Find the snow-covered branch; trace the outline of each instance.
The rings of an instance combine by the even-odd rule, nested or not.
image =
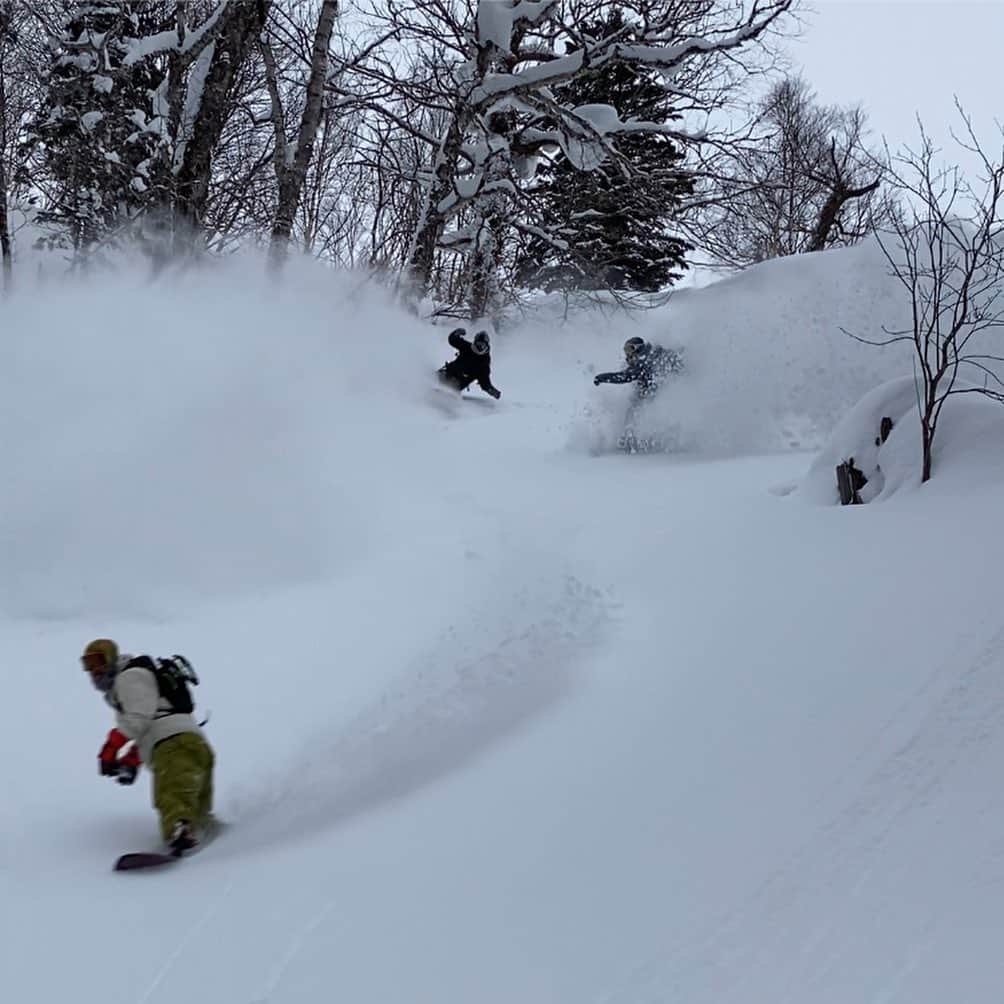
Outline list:
[[[166,31],[132,40],[123,60],[123,65],[130,66],[157,54],[172,53],[182,57],[186,65],[193,63],[207,46],[211,44],[221,31],[225,23],[224,15],[232,0],[221,0],[206,20],[193,31],[187,32],[181,20],[175,29]]]

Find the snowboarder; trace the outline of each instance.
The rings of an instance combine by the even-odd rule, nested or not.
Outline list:
[[[142,763],[148,764],[152,772],[154,806],[159,812],[161,835],[173,854],[179,857],[198,846],[201,832],[213,822],[212,808],[214,753],[191,713],[191,701],[186,687],[174,681],[164,682],[164,665],[182,663],[197,683],[186,660],[176,655],[173,660],[154,660],[149,657],[120,653],[117,643],[109,639],[97,639],[87,644],[81,657],[82,666],[96,688],[116,713],[116,726],[110,732],[99,754],[99,774],[115,778],[119,784],[133,784]]]
[[[639,337],[631,337],[624,344],[623,349],[627,365],[623,371],[596,374],[593,383],[597,386],[603,383],[619,384],[626,383],[638,383],[636,395],[637,399],[655,396],[666,376],[683,370],[680,352],[650,343]]]
[[[626,363],[624,370],[597,374],[593,381],[595,386],[605,383],[615,384],[632,383],[638,384],[625,416],[625,430],[619,441],[620,447],[630,452],[637,452],[641,446],[636,437],[635,427],[639,412],[644,403],[655,396],[668,376],[683,371],[683,362],[681,352],[648,342],[636,335],[625,342],[623,347]]]
[[[491,362],[489,337],[485,331],[478,331],[471,342],[464,338],[467,329],[457,328],[448,335],[449,345],[458,351],[455,359],[445,364],[438,372],[439,378],[442,383],[458,391],[463,391],[473,382],[477,382],[482,390],[496,399],[501,398],[501,392],[492,385],[490,373]]]

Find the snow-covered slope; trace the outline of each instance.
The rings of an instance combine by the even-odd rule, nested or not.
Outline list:
[[[1003,881],[1004,625],[997,592],[1002,486],[972,449],[943,483],[854,509],[802,505],[782,492],[806,472],[811,455],[777,451],[780,414],[818,438],[872,385],[903,372],[831,330],[828,314],[847,301],[845,327],[877,317],[888,287],[860,251],[773,265],[676,299],[665,314],[498,337],[494,368],[504,399],[447,401],[422,376],[448,356],[444,339],[379,303],[373,291],[309,271],[281,290],[258,282],[255,263],[173,285],[58,286],[4,308],[0,360],[0,456],[7,483],[1,514],[0,656],[9,708],[0,879],[0,982],[10,1000],[91,1004],[366,1002],[797,1004],[997,1002],[1000,885]],[[188,654],[204,677],[198,695],[218,754],[218,811],[235,824],[222,840],[168,874],[111,874],[114,855],[156,842],[145,785],[126,790],[97,777],[95,756],[109,721],[76,661],[86,639],[109,633],[128,648]],[[614,367],[624,337],[668,325],[685,337],[695,366],[676,418],[708,436],[678,457],[593,456],[581,448],[596,420],[625,389],[591,387],[589,369]]]

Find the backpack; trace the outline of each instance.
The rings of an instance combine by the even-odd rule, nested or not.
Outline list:
[[[160,696],[171,705],[172,713],[180,714],[191,713],[195,705],[188,685],[199,685],[199,680],[190,663],[184,656],[175,653],[172,657],[155,659],[145,655],[135,657],[123,667],[123,671],[133,668],[144,668],[154,673]]]

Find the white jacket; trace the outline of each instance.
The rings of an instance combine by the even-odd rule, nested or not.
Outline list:
[[[154,746],[163,740],[178,734],[190,732],[206,738],[191,714],[172,712],[170,703],[161,697],[154,672],[139,666],[119,671],[107,699],[115,710],[117,727],[124,735],[136,742],[143,764],[151,765]],[[123,654],[118,661],[120,666],[126,665],[135,657]]]

